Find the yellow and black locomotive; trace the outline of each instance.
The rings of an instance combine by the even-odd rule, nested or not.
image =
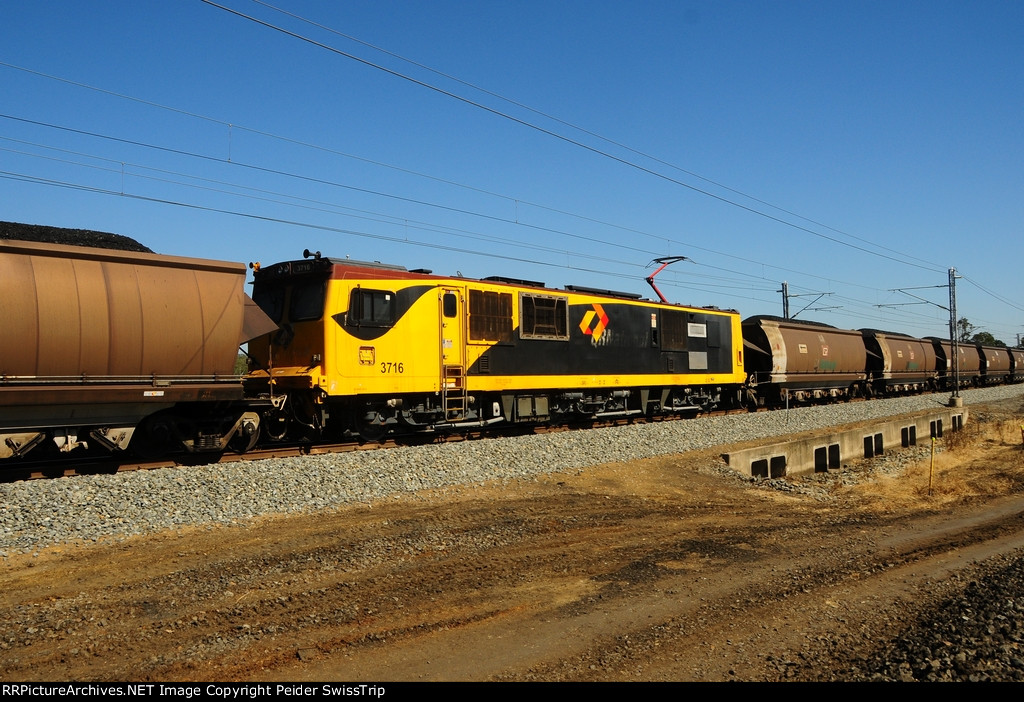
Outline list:
[[[737,312],[650,302],[637,295],[569,286],[562,290],[546,288],[542,283],[504,278],[471,279],[442,277],[391,265],[325,258],[307,253],[307,259],[255,268],[253,298],[280,329],[248,344],[253,367],[246,380],[247,392],[269,398],[271,408],[264,426],[274,438],[325,438],[359,435],[372,440],[388,434],[507,423],[574,422],[597,418],[694,412],[735,403],[744,379],[740,318]]]

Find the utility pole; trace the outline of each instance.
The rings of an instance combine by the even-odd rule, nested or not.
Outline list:
[[[814,304],[824,296],[833,294],[832,292],[820,293],[811,293],[794,295],[790,295],[788,286],[788,282],[784,281],[782,284],[782,289],[777,291],[783,294],[783,317],[788,320],[796,317],[801,313],[809,309]],[[791,297],[813,297],[815,298],[803,308],[791,317],[789,301]],[[824,308],[814,308],[815,311],[820,311],[832,309],[836,309],[836,307],[826,307]]]
[[[945,286],[923,286],[929,288],[935,288],[948,287],[949,297],[949,307],[943,306],[907,291],[923,288],[906,288],[892,289],[891,292],[900,292],[920,301],[915,303],[885,304],[875,305],[879,307],[896,307],[911,304],[928,304],[948,311],[950,316],[949,322],[950,338],[950,354],[951,358],[947,359],[947,374],[952,373],[952,394],[948,405],[952,407],[960,407],[964,403],[959,393],[960,382],[959,343],[957,319],[955,281],[957,277],[955,268],[950,267],[949,272],[949,283]]]
[[[955,407],[962,406],[963,401],[959,393],[960,382],[959,343],[959,336],[957,332],[956,294],[955,285],[956,275],[955,268],[950,267],[949,272],[949,297],[951,348],[953,375],[954,380],[953,389],[949,405]]]

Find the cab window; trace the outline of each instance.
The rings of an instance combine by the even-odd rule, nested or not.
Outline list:
[[[352,291],[347,322],[350,326],[362,326],[389,327],[394,324],[395,304],[395,296],[394,292],[358,288]]]
[[[458,309],[458,298],[455,293],[447,292],[443,296],[442,300],[443,316],[447,318],[452,318],[456,317]]]
[[[326,281],[310,281],[293,287],[290,300],[289,317],[292,322],[317,320],[321,317],[323,312],[326,287]]]
[[[285,287],[281,285],[271,285],[264,284],[254,286],[252,297],[254,301],[273,322],[280,324],[283,316],[285,305]]]

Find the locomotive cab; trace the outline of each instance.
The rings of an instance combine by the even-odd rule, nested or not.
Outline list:
[[[250,371],[245,380],[246,391],[249,396],[260,394],[267,396],[269,404],[265,411],[265,430],[272,438],[283,439],[293,426],[304,427],[312,439],[319,434],[325,420],[312,391],[318,385],[323,369],[324,336],[322,322],[330,263],[326,260],[316,259],[312,261],[283,262],[263,269],[254,264],[253,300],[279,328],[249,343]]]
[[[265,395],[271,404],[268,427],[272,439],[360,436],[376,440],[400,423],[416,427],[465,416],[465,399],[458,408],[450,407],[451,393],[442,393],[443,360],[449,361],[452,386],[464,389],[462,359],[453,358],[463,347],[460,332],[464,294],[456,287],[425,280],[427,274],[385,264],[324,258],[279,263],[256,271],[253,298],[281,328],[249,345],[253,366],[246,382],[249,392]],[[445,341],[438,343],[439,330],[444,330]]]

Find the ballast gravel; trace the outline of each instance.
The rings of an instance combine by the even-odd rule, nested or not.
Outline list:
[[[895,682],[1019,682],[1024,680],[1024,559],[1016,554],[999,556],[987,563],[966,583],[961,573],[953,576],[954,593],[913,621],[895,638],[880,643],[876,652],[866,658],[854,657],[847,660],[846,666],[835,669],[808,666],[801,679],[820,681]]]
[[[934,408],[943,404],[949,396],[938,394],[873,401],[597,429],[313,456],[23,482],[0,484],[0,556],[30,552],[67,542],[118,539],[179,527],[242,523],[259,516],[316,511],[397,494],[497,480],[513,480],[546,473],[711,448],[718,445],[772,437]],[[1024,386],[1003,386],[962,392],[966,406],[1024,395]]]

